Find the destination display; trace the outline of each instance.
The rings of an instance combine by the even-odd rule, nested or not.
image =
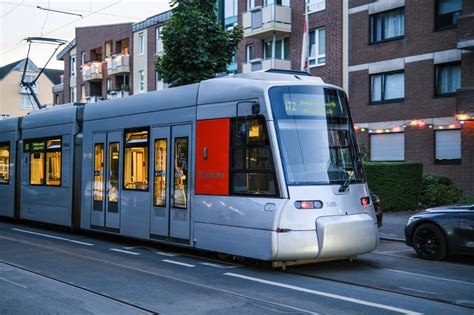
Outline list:
[[[287,116],[320,116],[324,117],[329,116],[346,116],[343,112],[343,107],[336,96],[328,96],[313,94],[284,93],[283,96],[285,111]]]

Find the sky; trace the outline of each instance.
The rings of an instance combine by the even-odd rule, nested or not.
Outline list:
[[[0,67],[27,57],[28,44],[23,39],[27,37],[36,37],[40,36],[65,40],[69,42],[74,39],[76,27],[132,22],[137,22],[169,9],[169,0],[45,0],[0,0]],[[36,44],[31,46],[30,57],[38,67],[43,67],[54,51],[55,46],[46,44]],[[48,68],[63,69],[63,61],[58,61],[54,57],[48,65]],[[38,9],[37,6],[82,15],[82,17]]]

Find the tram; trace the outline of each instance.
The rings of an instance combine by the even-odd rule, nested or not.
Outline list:
[[[189,247],[272,262],[275,266],[350,258],[374,250],[378,242],[377,222],[363,170],[346,96],[342,89],[324,83],[320,78],[291,73],[256,72],[237,76],[212,79],[195,84],[84,105],[76,103],[33,112],[23,117],[0,120],[0,216],[64,226]]]

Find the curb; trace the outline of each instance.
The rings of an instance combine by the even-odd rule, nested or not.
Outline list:
[[[381,240],[392,241],[397,242],[401,242],[405,243],[406,241],[405,239],[392,237],[381,236],[379,237]]]

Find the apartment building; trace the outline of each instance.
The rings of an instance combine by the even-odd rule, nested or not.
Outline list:
[[[447,176],[468,195],[474,196],[474,5],[474,1],[466,0],[393,0],[387,1],[351,0],[349,4],[349,25],[350,29],[349,44],[349,92],[353,116],[363,150],[371,161],[417,161],[423,163],[425,172]]]
[[[58,85],[55,91],[58,95],[63,92],[63,102],[95,102],[100,100],[127,96],[133,93],[133,80],[130,75],[133,64],[133,60],[130,55],[133,48],[132,43],[132,23],[105,25],[76,28],[75,38],[57,56],[57,60],[64,60],[64,72],[63,85]]]
[[[25,65],[26,58],[1,67],[0,68],[0,116],[23,116],[31,111],[36,110],[37,106],[30,91],[20,85]],[[53,105],[53,96],[51,92],[53,85],[58,84],[63,71],[52,69],[45,69],[33,89],[42,106]],[[32,82],[38,76],[40,70],[29,58],[25,77],[25,81]]]
[[[347,71],[348,49],[347,39],[348,25],[346,18],[348,5],[346,0],[251,0],[238,0],[239,24],[244,28],[244,39],[241,43],[237,54],[238,72],[248,72],[269,69],[292,70],[302,70],[302,57],[308,53],[308,60],[309,72],[313,75],[322,77],[325,82],[342,86],[347,86]],[[308,15],[307,31],[309,32],[308,52],[303,52],[303,42],[305,22],[305,11]],[[304,10],[307,4],[307,11]]]
[[[132,25],[134,47],[133,52],[133,88],[135,94],[157,90],[161,90],[167,87],[159,74],[155,70],[154,64],[158,55],[165,53],[164,50],[161,35],[164,25],[171,16],[171,11],[168,11],[155,15]]]

